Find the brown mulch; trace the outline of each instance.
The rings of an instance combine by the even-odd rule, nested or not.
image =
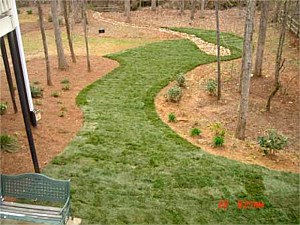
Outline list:
[[[82,111],[75,105],[75,99],[79,92],[85,87],[103,76],[118,66],[117,62],[101,57],[91,57],[92,72],[87,72],[86,67],[86,57],[77,57],[77,64],[70,64],[69,71],[59,71],[56,67],[56,58],[51,58],[52,66],[52,74],[53,86],[47,86],[46,83],[44,59],[34,59],[27,62],[28,71],[30,72],[31,83],[38,82],[38,85],[44,89],[42,98],[33,100],[36,105],[35,108],[41,111],[42,119],[38,122],[38,126],[32,129],[38,156],[40,167],[44,167],[56,155],[62,152],[63,150],[83,125],[83,118]],[[19,149],[14,153],[1,152],[1,169],[2,173],[15,174],[25,172],[33,172],[33,168],[30,154],[27,142],[27,138],[20,106],[18,106],[19,112],[14,114],[11,104],[9,105],[8,113],[1,117],[1,133],[7,133],[17,137],[19,144]],[[10,98],[6,81],[1,75],[1,99],[10,102]],[[70,90],[66,91],[62,90],[61,80],[68,79],[70,83]],[[61,95],[57,98],[50,95],[56,91]]]

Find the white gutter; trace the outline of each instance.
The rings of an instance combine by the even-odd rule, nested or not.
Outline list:
[[[17,10],[16,4],[16,0],[12,0],[12,12],[14,19],[14,20],[16,27],[16,34],[19,47],[20,58],[22,66],[22,71],[24,76],[24,80],[26,91],[29,106],[29,110],[32,112],[34,112],[34,108],[31,94],[27,68],[26,63],[26,61],[24,53],[23,43],[22,41],[20,28]]]

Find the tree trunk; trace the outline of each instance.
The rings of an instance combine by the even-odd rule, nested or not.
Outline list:
[[[196,5],[196,0],[190,0],[192,1],[191,4],[191,14],[190,19],[193,20],[195,19]]]
[[[283,47],[285,39],[286,28],[287,18],[288,12],[287,1],[285,1],[283,7],[283,11],[284,11],[282,23],[281,28],[280,36],[279,41],[276,58],[275,71],[275,82],[274,84],[275,88],[270,95],[268,99],[266,107],[266,111],[270,111],[270,107],[272,98],[275,96],[281,85],[280,82],[280,70],[282,69],[284,61],[282,63],[282,57]]]
[[[156,10],[156,0],[151,0],[151,10],[154,11]]]
[[[254,70],[254,76],[258,77],[262,76],[262,67],[263,59],[265,44],[265,40],[266,36],[268,19],[269,5],[269,0],[264,0],[262,4],[262,8],[260,20],[259,34],[257,48],[255,65]]]
[[[61,35],[58,18],[57,11],[57,4],[56,0],[52,0],[54,1],[51,1],[51,10],[53,22],[54,31],[55,35],[55,39],[57,51],[58,61],[58,68],[61,70],[66,70],[68,67],[68,65],[65,57],[64,50],[62,42]]]
[[[221,96],[221,79],[220,56],[220,36],[219,19],[219,0],[216,0],[215,3],[216,22],[216,30],[217,48],[217,82],[218,86],[217,91],[217,99],[220,100]]]
[[[67,0],[63,0],[63,5],[64,17],[65,23],[67,34],[68,42],[71,55],[72,61],[74,63],[76,63],[76,57],[74,51],[72,38],[70,25],[69,16],[70,15],[67,4]]]
[[[89,49],[87,33],[88,33],[87,22],[86,4],[86,0],[83,0],[82,10],[83,20],[84,36],[86,48],[87,65],[88,72],[92,71],[91,70],[90,60]]]
[[[180,5],[179,10],[180,8],[180,14],[181,16],[184,15],[184,0],[179,0],[179,5],[180,3],[179,7]]]
[[[48,86],[52,86],[53,85],[51,77],[50,64],[48,50],[46,34],[45,34],[43,12],[41,5],[40,0],[38,0],[37,3],[39,19],[39,23],[42,39],[44,51],[46,67],[46,71],[47,83]]]
[[[205,4],[205,0],[201,0],[201,7],[200,14],[200,18],[204,18],[205,17],[204,14]]]
[[[130,18],[130,0],[124,0],[125,6],[125,12],[126,22],[129,23],[130,23],[131,19]]]
[[[278,19],[280,15],[280,13],[282,2],[281,0],[277,0],[276,3],[276,5],[272,20],[270,20],[274,23],[277,23],[278,21]]]
[[[246,122],[248,109],[249,95],[250,83],[250,79],[252,59],[252,42],[254,23],[255,12],[256,0],[247,0],[247,9],[245,26],[244,47],[243,51],[244,51],[243,57],[244,57],[243,63],[244,63],[243,67],[242,84],[242,89],[240,103],[239,111],[237,128],[236,130],[235,137],[239,139],[244,140],[245,138]]]

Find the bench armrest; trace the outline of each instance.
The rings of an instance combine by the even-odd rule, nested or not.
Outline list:
[[[69,209],[70,201],[70,195],[67,199],[67,200],[63,207],[60,211],[60,214],[64,214],[64,211]]]

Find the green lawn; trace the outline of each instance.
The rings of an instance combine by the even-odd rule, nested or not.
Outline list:
[[[119,62],[119,67],[83,90],[77,98],[77,102],[84,112],[85,125],[61,155],[57,156],[43,172],[57,178],[72,179],[72,208],[75,217],[83,218],[83,223],[96,224],[202,224],[206,223],[217,224],[255,224],[268,223],[276,224],[299,223],[299,176],[295,174],[272,171],[262,167],[248,165],[224,158],[208,154],[182,139],[160,120],[155,110],[154,99],[157,93],[181,72],[185,73],[199,65],[214,62],[215,58],[202,52],[189,40],[175,40],[149,44],[142,47],[106,56]],[[265,209],[238,209],[237,200],[252,200],[264,202]],[[227,39],[228,47],[235,51],[241,48],[230,44],[236,36],[223,34]],[[218,204],[221,199],[229,200],[228,210],[218,209]],[[214,36],[213,31],[196,32],[198,36]],[[230,58],[241,56],[239,51]]]

